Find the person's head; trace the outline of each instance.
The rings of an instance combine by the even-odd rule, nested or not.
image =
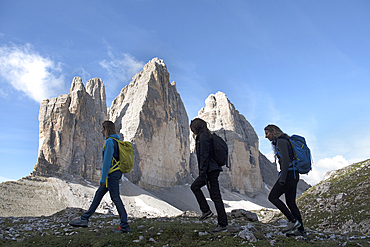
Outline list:
[[[118,133],[116,132],[116,128],[114,123],[110,121],[104,121],[102,124],[102,130],[101,132],[105,138],[106,138],[111,135],[114,134]]]
[[[265,133],[265,138],[270,139],[268,140],[273,141],[275,140],[279,137],[285,133],[278,127],[278,126],[270,124],[271,125],[267,125],[264,129]]]
[[[203,132],[210,133],[210,132],[207,126],[207,123],[203,120],[199,118],[196,118],[191,121],[190,128],[191,130],[196,136]]]

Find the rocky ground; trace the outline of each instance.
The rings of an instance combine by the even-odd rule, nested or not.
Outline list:
[[[215,226],[217,221],[215,217],[203,222],[198,221],[199,209],[188,184],[154,191],[147,191],[142,189],[123,178],[120,189],[121,197],[125,205],[133,231],[130,235],[118,237],[112,234],[111,230],[119,224],[116,210],[108,195],[104,197],[95,215],[91,219],[89,228],[83,229],[69,227],[68,222],[78,217],[89,207],[97,187],[87,181],[71,178],[67,180],[51,177],[27,177],[20,180],[0,184],[0,245],[19,246],[31,246],[35,245],[46,246],[120,246],[123,240],[130,246],[235,246],[243,245],[264,246],[370,246],[370,209],[368,205],[370,190],[370,159],[330,173],[325,180],[307,190],[298,200],[308,237],[287,238],[280,230],[287,224],[283,216],[276,210],[269,208],[270,204],[267,200],[268,189],[251,197],[221,189],[230,225],[227,233],[215,236],[209,233],[209,229]],[[215,212],[213,203],[210,203],[211,209]],[[206,190],[204,190],[208,200],[210,200]]]
[[[202,222],[197,219],[199,215],[195,212],[186,212],[177,217],[141,218],[129,218],[129,223],[132,229],[130,234],[113,234],[111,230],[119,225],[118,217],[111,214],[94,214],[90,220],[88,228],[75,228],[68,225],[70,221],[80,216],[83,210],[76,208],[68,208],[51,216],[35,217],[0,217],[0,245],[15,246],[42,246],[47,243],[56,246],[122,246],[165,246],[312,246],[370,246],[370,236],[351,234],[337,234],[330,232],[319,232],[313,229],[306,228],[308,234],[306,238],[302,237],[287,238],[280,230],[288,223],[283,219],[274,218],[271,222],[271,218],[277,215],[276,211],[272,211],[265,209],[258,211],[258,218],[256,213],[243,210],[234,210],[228,214],[229,224],[227,233],[212,234],[207,231],[216,225],[217,219],[213,217]],[[270,223],[264,222],[270,220]]]

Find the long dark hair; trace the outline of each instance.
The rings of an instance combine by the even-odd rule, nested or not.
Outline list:
[[[207,126],[207,121],[206,123],[203,119],[197,118],[196,118],[192,120],[190,126],[191,131],[197,136],[201,133],[207,133],[210,138],[212,138],[211,132],[210,131]]]
[[[102,124],[102,125],[106,131],[106,135],[108,135],[104,138],[106,138],[111,135],[113,134],[117,134],[115,124],[111,121],[104,121]]]
[[[278,126],[271,124],[269,124],[263,129],[266,130],[273,134],[274,140],[271,141],[271,142],[275,156],[276,158],[277,150],[276,151],[277,140],[280,136],[281,137],[289,138],[289,135],[288,135],[281,130]]]
[[[268,125],[263,129],[266,130],[272,133],[274,137],[274,139],[276,139],[281,136],[285,134],[278,126],[271,124]]]

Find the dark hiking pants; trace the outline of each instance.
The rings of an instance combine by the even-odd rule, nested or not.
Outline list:
[[[268,199],[272,203],[286,216],[289,221],[296,219],[302,224],[299,230],[303,231],[304,229],[302,220],[301,215],[296,203],[296,198],[297,186],[299,179],[299,174],[296,170],[294,175],[294,171],[288,171],[286,181],[284,185],[279,184],[279,178],[270,192]],[[279,199],[282,194],[285,194],[286,205]]]
[[[227,217],[224,206],[221,196],[218,180],[219,175],[221,171],[213,171],[207,174],[207,178],[199,177],[192,183],[191,188],[197,200],[201,210],[204,214],[205,213],[211,210],[202,191],[201,192],[201,188],[206,185],[210,194],[211,199],[214,203],[217,212],[218,220],[218,224],[222,226],[226,226],[228,225],[227,221]]]

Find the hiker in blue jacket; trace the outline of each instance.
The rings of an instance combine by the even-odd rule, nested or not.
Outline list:
[[[296,196],[297,186],[299,179],[299,172],[289,168],[294,156],[293,149],[289,140],[289,136],[281,131],[281,129],[275,125],[269,125],[264,128],[266,138],[271,141],[274,150],[275,156],[278,160],[280,167],[280,172],[279,177],[275,184],[271,190],[268,199],[272,203],[286,216],[289,222],[282,232],[287,234],[287,236],[306,236],[303,225],[301,215],[296,203]],[[282,194],[285,194],[286,204],[279,199]]]
[[[222,169],[213,158],[213,148],[212,135],[207,127],[207,123],[201,119],[197,118],[193,120],[192,119],[190,127],[196,138],[196,144],[195,148],[198,162],[199,173],[199,177],[192,183],[191,188],[197,200],[203,215],[198,220],[204,220],[214,215],[211,210],[201,189],[206,184],[212,201],[214,202],[218,217],[218,225],[213,229],[209,231],[212,233],[223,232],[227,231],[226,225],[228,225],[227,218],[219,187],[218,177]]]
[[[127,233],[131,232],[127,219],[127,213],[120,197],[119,190],[119,182],[122,176],[122,173],[119,169],[114,171],[109,169],[114,166],[113,156],[117,160],[119,160],[119,156],[118,145],[116,141],[109,137],[120,139],[119,135],[117,135],[114,123],[110,121],[106,121],[102,123],[102,128],[101,132],[106,139],[106,141],[103,150],[103,163],[101,177],[100,181],[100,185],[98,189],[95,194],[93,201],[89,209],[81,216],[79,220],[73,221],[69,223],[71,226],[82,227],[88,227],[88,221],[99,205],[104,195],[109,191],[110,196],[116,207],[120,217],[121,222],[119,227],[113,230],[114,232],[121,233]]]

